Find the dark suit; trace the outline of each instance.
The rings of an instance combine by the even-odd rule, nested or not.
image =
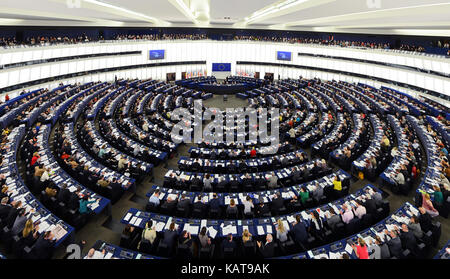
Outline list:
[[[9,227],[7,228],[11,228],[13,225],[17,216],[18,216],[19,210],[15,208],[12,207],[4,221],[5,221],[5,224]]]
[[[427,232],[427,231],[431,230],[432,226],[432,217],[427,213],[423,214],[420,214],[419,217],[419,221],[421,228],[423,232]]]
[[[375,200],[373,199],[367,199],[364,204],[363,204],[366,209],[366,212],[373,215],[374,214],[375,214],[377,209]]]
[[[260,248],[259,246],[259,250],[260,252],[264,258],[269,258],[274,256],[274,243],[272,242],[268,243],[267,242],[264,246],[263,243]]]
[[[46,259],[50,257],[50,254],[53,247],[53,242],[49,240],[44,239],[43,234],[38,238],[38,239],[34,245],[33,248],[33,253],[35,258],[40,259]]]
[[[405,232],[402,231],[400,235],[400,237],[402,244],[403,247],[410,250],[410,252],[415,253],[413,254],[417,253],[417,243],[416,238],[412,232],[411,231]]]
[[[226,189],[228,184],[228,182],[224,180],[224,181],[219,182],[217,186],[219,189]]]
[[[292,233],[294,237],[294,240],[297,242],[304,244],[307,242],[308,238],[308,233],[305,224],[302,222],[300,222],[293,226]]]
[[[395,237],[397,238],[392,239],[387,242],[390,252],[391,255],[394,256],[399,259],[400,257],[401,259],[402,251],[402,245],[401,240],[399,237]]]
[[[233,241],[230,242],[227,238],[225,238],[222,243],[222,247],[223,249],[227,248],[231,248],[235,249],[236,247],[236,243]]]
[[[194,210],[197,209],[201,211],[203,214],[203,212],[206,208],[206,205],[201,202],[202,201],[198,201],[193,204],[193,208]]]
[[[263,206],[259,205],[257,207],[257,212],[259,216],[263,216],[262,215],[270,212],[270,210],[267,204],[263,204]]]
[[[78,195],[74,193],[70,193],[70,197],[68,201],[68,203],[67,205],[69,209],[78,209],[79,207],[79,199]]]
[[[184,208],[186,211],[189,210],[190,203],[190,199],[186,198],[187,199],[183,199],[179,201],[177,207],[180,208]]]
[[[167,209],[167,211],[171,212],[175,207],[177,203],[175,200],[170,201],[170,203],[167,199],[166,201],[162,206],[162,207]]]
[[[282,197],[280,195],[279,197],[272,200],[272,208],[273,210],[278,212],[283,206],[284,208],[284,201]]]
[[[214,199],[211,199],[209,203],[210,207],[210,209],[215,209],[219,210],[220,208],[220,203],[218,199],[216,198],[212,198]]]
[[[0,205],[0,219],[5,220],[5,219],[9,214],[9,213],[12,208],[11,206],[7,205]]]
[[[176,231],[166,230],[164,233],[163,243],[165,243],[168,247],[170,251],[173,247],[175,243],[175,240],[177,236],[178,235]]]
[[[67,203],[71,195],[70,191],[66,188],[67,189],[61,189],[58,194],[57,196],[57,200],[61,202]]]

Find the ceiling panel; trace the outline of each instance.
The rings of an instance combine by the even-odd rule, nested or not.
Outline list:
[[[383,0],[369,0],[369,2],[376,3],[380,3],[379,7],[378,5],[368,7],[368,0],[337,0],[326,4],[281,16],[268,19],[267,22],[273,24],[280,24],[288,22],[311,19],[351,14],[355,13],[370,12],[381,10],[426,5],[445,3],[449,1],[439,0],[397,0],[393,1]],[[405,18],[405,20],[410,20],[410,18]]]
[[[169,21],[175,22],[186,21],[186,17],[167,0],[152,0],[148,1],[142,0],[104,0],[102,1],[116,6],[124,7],[128,9],[134,11],[153,17],[164,20]]]
[[[445,30],[447,35],[450,31],[450,2],[446,0],[334,0],[325,1],[323,5],[315,0],[307,0],[318,5],[302,10],[290,11],[282,16],[276,16],[254,22],[248,25],[232,25],[236,23],[242,23],[243,19],[255,12],[281,0],[210,0],[210,27],[225,28],[229,27],[242,29],[247,28],[302,30],[318,28],[335,28],[356,32],[357,28],[389,33],[390,27],[396,35],[399,28]],[[121,26],[145,27],[154,26],[151,17],[170,23],[174,27],[197,27],[194,23],[172,4],[173,0],[96,0],[113,5],[131,11],[129,13],[84,2],[93,0],[81,0],[81,7],[70,7],[67,3],[74,0],[0,0],[0,18],[9,19],[22,19],[18,24],[25,25],[33,25],[54,26],[64,24],[68,26]],[[164,22],[158,22],[155,26],[163,26]],[[412,8],[417,6],[421,7],[414,12]],[[367,4],[371,2],[376,4],[372,6]],[[6,21],[0,21],[4,25]],[[446,6],[437,4],[448,4]]]
[[[254,12],[267,6],[278,1],[279,0],[211,0],[210,4],[211,14],[211,21],[220,22],[236,22],[243,19],[248,16]],[[224,17],[231,17],[231,20],[227,19],[224,19]]]

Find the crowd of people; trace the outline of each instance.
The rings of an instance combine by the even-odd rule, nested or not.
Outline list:
[[[94,41],[103,40],[103,38],[95,39],[89,37],[85,34],[74,37],[64,36],[43,36],[29,37],[25,38],[21,43],[14,37],[0,37],[0,46],[5,47],[11,47],[23,45],[32,46],[42,46],[60,44],[73,44],[84,43]]]
[[[119,34],[114,37],[114,40],[183,40],[204,40],[209,38],[206,34],[162,34],[164,35],[157,34],[133,35]]]
[[[331,34],[327,39],[319,38],[271,36],[245,35],[237,35],[231,38],[237,41],[253,41],[280,42],[296,44],[314,44],[345,47],[360,47],[374,49],[395,49],[414,52],[426,52],[425,46],[413,44],[402,44],[397,48],[393,46],[388,42],[374,42],[355,40],[340,40],[336,39]],[[68,44],[73,44],[96,41],[103,41],[104,37],[92,38],[84,34],[75,37],[63,36],[46,36],[28,37],[22,41],[18,41],[14,36],[6,37],[0,37],[0,46],[5,47],[10,47],[24,45],[34,46],[39,45]],[[161,40],[204,40],[212,38],[206,34],[167,34],[155,33],[153,34],[118,34],[113,36],[113,40],[148,40],[152,41]],[[447,55],[450,55],[450,41],[431,41],[429,45],[434,47],[448,49]]]

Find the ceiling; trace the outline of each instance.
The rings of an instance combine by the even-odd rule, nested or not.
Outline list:
[[[412,35],[450,36],[450,1],[442,0],[284,0],[121,0],[0,0],[0,26],[93,26],[124,27],[208,27],[212,28],[265,29],[357,33]]]

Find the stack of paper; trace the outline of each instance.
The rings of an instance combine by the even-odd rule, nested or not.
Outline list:
[[[212,227],[208,227],[207,231],[208,231],[210,237],[214,239],[217,234],[217,230],[216,230]]]

